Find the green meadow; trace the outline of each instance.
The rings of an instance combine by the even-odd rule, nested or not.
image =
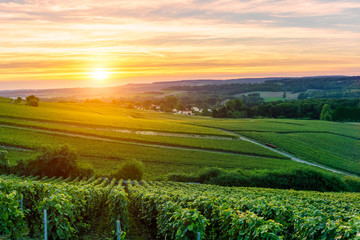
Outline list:
[[[301,168],[307,165],[295,162],[280,154],[252,143],[240,139],[239,135],[250,138],[262,143],[271,143],[283,151],[308,161],[358,174],[360,170],[358,160],[360,155],[359,140],[360,136],[359,125],[318,121],[259,119],[216,119],[203,117],[185,116],[126,108],[112,104],[46,103],[41,102],[40,107],[31,107],[26,105],[9,103],[9,99],[1,98],[0,103],[0,147],[8,151],[8,158],[14,165],[19,158],[27,161],[34,158],[44,146],[69,145],[79,154],[78,162],[80,166],[93,169],[97,176],[106,176],[117,171],[124,160],[135,159],[142,161],[146,167],[144,179],[166,179],[167,174],[178,173],[193,173],[209,167],[217,167],[227,169],[239,169],[247,171],[268,170],[289,170]]]
[[[292,154],[298,157],[311,162],[318,163],[331,167],[360,175],[360,167],[359,163],[360,151],[360,125],[351,123],[330,122],[314,120],[294,120],[286,119],[282,120],[266,119],[255,119],[225,120],[211,119],[211,121],[193,121],[194,125],[204,126],[227,130],[255,140],[262,143],[270,143],[276,146],[281,150]]]

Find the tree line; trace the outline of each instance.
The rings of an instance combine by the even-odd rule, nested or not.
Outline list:
[[[35,107],[39,106],[39,98],[33,95],[30,95],[25,98],[25,104],[31,106]],[[18,97],[15,99],[10,101],[16,104],[22,104],[23,102],[23,101],[22,97]]]
[[[343,91],[349,89],[360,89],[360,76],[349,77],[345,76],[329,76],[327,77],[314,77],[292,78],[285,78],[277,80],[268,80],[262,83],[237,83],[217,85],[191,86],[176,86],[167,88],[164,90],[191,91],[202,92],[206,91],[212,93],[227,95],[231,95],[250,92],[261,91],[277,92],[282,91],[290,91],[294,93],[304,92],[313,89],[330,91],[333,90]]]
[[[254,106],[250,106],[246,104],[240,99],[234,99],[228,101],[220,108],[213,110],[213,118],[256,118],[260,117],[273,118],[285,118],[308,119],[318,119],[332,121],[353,121],[360,122],[360,99],[312,99],[288,101],[284,101],[268,102],[269,103],[262,102]]]

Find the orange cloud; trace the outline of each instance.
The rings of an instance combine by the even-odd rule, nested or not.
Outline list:
[[[83,86],[92,84],[89,74],[93,69],[102,68],[111,73],[106,84],[112,85],[135,81],[145,81],[196,78],[219,78],[249,76],[299,75],[358,74],[360,70],[357,65],[360,60],[360,28],[356,25],[360,20],[356,12],[360,7],[360,3],[355,1],[267,0],[238,1],[232,0],[205,1],[201,0],[119,1],[84,1],[54,0],[46,1],[27,0],[0,2],[0,20],[2,24],[0,31],[0,88],[11,86],[10,82],[21,82],[52,81],[57,87],[62,80],[64,86]]]

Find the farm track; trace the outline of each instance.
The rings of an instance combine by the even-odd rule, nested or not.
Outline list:
[[[196,151],[212,153],[216,153],[236,155],[240,156],[255,157],[265,158],[282,159],[288,159],[286,158],[281,158],[273,156],[252,154],[231,151],[221,150],[206,148],[200,148],[187,146],[175,145],[167,145],[159,143],[149,143],[145,142],[135,141],[131,139],[119,139],[108,137],[95,135],[91,135],[71,132],[67,132],[56,130],[47,130],[29,127],[9,125],[4,124],[0,122],[0,127],[10,128],[35,132],[38,132],[51,135],[63,136],[80,138],[92,140],[97,140],[123,144],[140,146],[158,148],[171,149],[192,151]],[[14,147],[21,148],[18,146],[12,146]]]
[[[294,156],[294,155],[281,151],[265,145],[265,144],[259,142],[243,136],[240,134],[236,132],[229,131],[224,129],[220,129],[226,133],[232,134],[235,136],[239,137],[241,140],[250,142],[277,153],[289,158],[294,161],[312,166],[321,168],[332,172],[350,176],[357,176],[355,174],[340,170],[333,168],[317,163],[310,162],[299,158]]]
[[[6,149],[10,150],[25,151],[33,151],[30,149],[19,147],[9,146],[0,144],[0,149],[5,149],[6,151]]]

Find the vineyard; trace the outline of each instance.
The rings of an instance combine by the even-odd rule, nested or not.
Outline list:
[[[78,155],[77,163],[84,168],[93,170],[95,175],[109,177],[117,172],[124,161],[135,159],[144,163],[145,167],[144,180],[167,180],[169,174],[188,173],[194,173],[199,172],[206,168],[216,167],[226,169],[242,169],[249,171],[260,169],[269,170],[273,169],[286,171],[303,167],[303,165],[292,161],[282,155],[252,143],[244,141],[232,134],[216,129],[188,124],[189,118],[185,116],[176,116],[171,114],[129,109],[111,104],[98,104],[60,103],[43,103],[37,108],[29,108],[25,105],[18,105],[4,102],[0,104],[0,150],[6,150],[9,162],[14,165],[21,159],[28,162],[35,158],[44,146],[58,146],[67,143],[73,148]]]
[[[329,191],[359,191],[358,178],[329,173],[311,166],[304,169],[304,165],[258,144],[246,140],[243,136],[263,144],[274,144],[279,150],[292,154],[308,161],[359,174],[359,125],[319,121],[259,119],[245,119],[227,120],[184,116],[125,108],[109,104],[77,104],[43,103],[37,108],[0,102],[0,150],[4,150],[4,159],[14,166],[23,159],[26,165],[42,154],[43,143],[55,147],[66,143],[74,148],[79,166],[93,171],[95,176],[75,179],[28,177],[0,175],[0,240],[6,235],[10,239],[42,239],[46,231],[50,239],[195,239],[360,239],[360,195],[355,193],[336,193],[304,192],[289,190],[217,186],[213,185],[178,183],[162,180],[209,183],[227,186],[242,186]],[[134,159],[145,165],[143,181],[134,181],[130,184],[126,181],[112,179],[124,162]],[[28,175],[29,173],[9,172]]]
[[[360,155],[359,146],[359,125],[335,122],[281,119],[211,119],[203,117],[185,116],[126,108],[112,104],[48,103],[42,103],[38,108],[30,108],[25,105],[12,104],[4,100],[0,105],[0,148],[8,151],[8,158],[11,164],[15,164],[20,158],[26,162],[35,158],[45,143],[50,146],[61,145],[65,142],[72,146],[79,156],[78,161],[79,165],[88,169],[92,169],[97,176],[112,176],[124,161],[134,159],[141,161],[146,165],[144,180],[167,180],[170,174],[189,174],[201,172],[205,168],[216,167],[231,170],[241,169],[246,171],[269,170],[291,171],[295,169],[303,168],[304,164],[297,163],[278,153],[244,140],[240,136],[249,138],[263,144],[269,143],[276,146],[279,150],[293,155],[303,160],[356,174],[360,173],[358,161]]]
[[[273,119],[243,119],[219,120],[215,119],[207,120],[197,120],[193,119],[192,124],[208,127],[220,128],[252,139],[264,144],[270,142],[276,146],[281,150],[292,154],[300,158],[311,162],[318,163],[338,169],[357,174],[360,174],[360,165],[357,163],[360,155],[360,124],[345,123],[311,120]]]
[[[250,188],[231,188],[207,185],[185,184],[165,182],[154,182],[128,188],[131,201],[136,205],[139,212],[139,217],[147,221],[150,225],[156,223],[158,233],[171,239],[195,239],[196,233],[200,232],[203,239],[360,239],[360,208],[360,194],[304,192],[297,191]]]
[[[209,185],[191,184],[187,183],[136,181],[123,188],[122,181],[118,182],[93,178],[87,179],[38,179],[34,177],[17,177],[13,175],[1,175],[0,180],[0,233],[17,237],[21,234],[37,237],[43,233],[42,211],[47,210],[49,219],[47,231],[51,239],[77,239],[92,228],[93,218],[101,212],[107,216],[102,221],[107,221],[115,227],[117,218],[121,221],[122,238],[127,238],[126,233],[129,229],[130,215],[151,230],[152,239],[223,239],[360,239],[360,195],[355,193],[322,193],[318,192],[254,188],[224,187]],[[23,198],[23,210],[21,210],[21,198]]]
[[[0,180],[0,233],[8,235],[13,239],[17,239],[21,236],[27,235],[28,237],[37,239],[44,234],[43,211],[46,210],[48,219],[47,228],[49,239],[79,239],[80,236],[90,231],[93,227],[98,216],[106,216],[105,221],[115,226],[117,220],[120,220],[124,237],[128,224],[128,215],[127,208],[128,200],[125,192],[122,186],[121,182],[112,181],[93,178],[79,180],[78,178],[73,180],[57,178],[48,178],[37,179],[40,177],[19,177],[12,175],[1,175]]]

